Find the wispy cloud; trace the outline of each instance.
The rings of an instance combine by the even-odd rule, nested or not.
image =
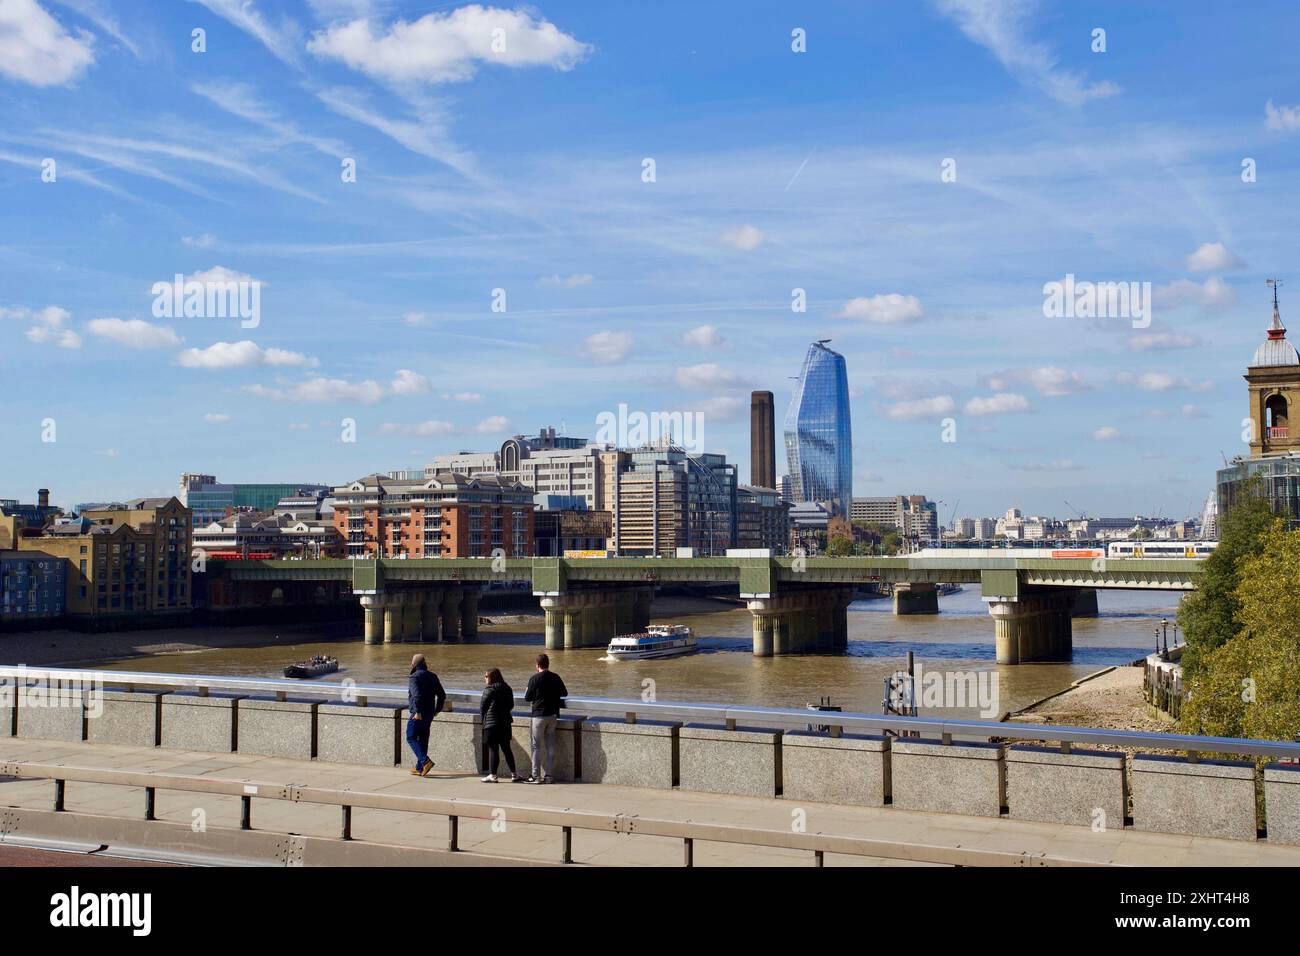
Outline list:
[[[1072,106],[1079,106],[1091,100],[1112,96],[1121,91],[1117,84],[1108,81],[1089,82],[1083,74],[1062,69],[1057,56],[1047,44],[1033,40],[1030,35],[1030,22],[1039,5],[1034,0],[934,0],[938,10],[954,21],[968,38],[986,48],[1018,82],[1038,88],[1057,101]]]

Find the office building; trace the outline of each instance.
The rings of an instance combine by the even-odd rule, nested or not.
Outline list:
[[[591,443],[584,439],[557,435],[554,427],[546,426],[534,437],[515,436],[507,440],[494,452],[460,452],[436,457],[425,469],[425,477],[448,471],[472,476],[497,475],[507,480],[517,481],[541,495],[581,496],[588,511],[608,510],[602,491],[603,487],[600,471],[600,452],[607,450],[606,446]]]
[[[191,572],[192,516],[190,510],[175,497],[165,498],[136,498],[120,508],[84,511],[81,516],[96,525],[112,527],[123,524],[151,541],[153,558],[149,582],[149,611],[167,611],[189,609],[192,604]]]
[[[723,555],[728,548],[736,547],[738,486],[734,465],[727,462],[724,455],[706,453],[694,457],[677,448],[649,446],[633,450],[608,450],[600,453],[603,499],[613,516],[611,548],[620,556],[675,555],[678,548],[692,548],[697,556]]]
[[[754,391],[751,395],[751,457],[750,486],[771,489],[776,487],[774,397],[771,391]]]
[[[805,358],[785,421],[784,439],[794,501],[823,503],[831,513],[844,514],[849,511],[852,499],[852,444],[847,372],[843,356],[827,348],[825,339],[811,345]]]
[[[191,511],[191,527],[205,527],[235,512],[267,512],[273,510],[282,498],[312,495],[330,490],[328,485],[307,483],[221,483],[211,474],[185,473],[181,475],[178,500]]]
[[[789,503],[782,500],[778,492],[772,488],[741,485],[738,490],[737,501],[737,547],[743,549],[769,549],[775,554],[783,554],[788,550],[790,537]]]
[[[495,475],[468,476],[446,471],[418,481],[389,479],[375,474],[334,489],[334,525],[345,539],[348,558],[388,557],[393,558],[484,557],[501,554],[507,557],[530,556],[534,545],[534,507],[532,490],[513,480]]]
[[[547,494],[537,494],[534,499],[538,508],[534,516],[534,554],[539,557],[582,556],[605,556],[612,532],[612,516],[609,512],[587,510],[585,497]]]

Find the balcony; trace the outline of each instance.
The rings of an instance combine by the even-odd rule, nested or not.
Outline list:
[[[1282,426],[1268,426],[1265,430],[1267,439],[1289,439],[1289,426],[1284,425]]]

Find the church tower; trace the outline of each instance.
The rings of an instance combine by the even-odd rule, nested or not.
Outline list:
[[[1280,318],[1277,289],[1280,280],[1269,279],[1267,283],[1273,286],[1273,315],[1267,338],[1258,348],[1245,376],[1249,391],[1252,427],[1250,453],[1251,459],[1285,454],[1292,451],[1300,451],[1300,420],[1294,430],[1289,425],[1289,413],[1293,407],[1300,413],[1300,364],[1300,354],[1286,338],[1286,330]]]

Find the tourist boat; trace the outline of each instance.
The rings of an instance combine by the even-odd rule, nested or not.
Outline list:
[[[339,669],[339,662],[335,657],[317,655],[308,660],[296,663],[285,667],[283,672],[285,677],[302,679],[311,678],[335,672]]]
[[[617,636],[608,644],[606,660],[641,660],[673,657],[693,653],[698,650],[698,644],[689,626],[679,625],[651,625],[644,633]]]

